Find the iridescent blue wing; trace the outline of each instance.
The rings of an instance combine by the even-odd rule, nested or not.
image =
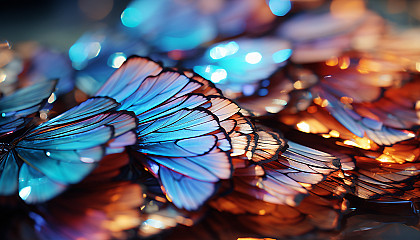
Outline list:
[[[118,105],[114,100],[107,98],[93,98],[42,124],[25,135],[17,144],[14,150],[24,162],[19,175],[19,183],[20,195],[26,202],[31,203],[45,201],[55,196],[65,189],[66,185],[79,182],[94,169],[105,153],[107,144],[114,145],[118,147],[135,144],[135,134],[125,135],[136,127],[135,118],[124,112],[112,112]]]
[[[170,114],[184,108],[193,108],[204,104],[208,100],[201,95],[193,92],[200,88],[203,84],[188,78],[186,76],[175,71],[168,70],[162,71],[162,67],[157,63],[149,59],[140,57],[131,57],[119,68],[96,94],[98,96],[107,96],[116,99],[121,105],[118,109],[133,111],[138,117],[140,122],[148,121]]]
[[[128,90],[126,86],[119,91],[99,91],[98,95],[105,94],[118,100],[122,104],[119,109],[132,111],[137,115],[138,123],[137,132],[138,142],[136,150],[142,154],[151,164],[146,164],[160,181],[168,195],[172,196],[178,207],[192,210],[196,209],[213,194],[216,183],[221,179],[228,179],[232,173],[229,154],[225,152],[231,149],[229,138],[220,122],[237,112],[239,108],[218,98],[205,96],[206,93],[217,93],[208,82],[192,80],[183,74],[173,70],[165,70],[154,76],[144,76],[151,73],[143,69],[145,65],[160,66],[151,61],[145,62],[144,58],[132,57],[114,75],[118,76],[124,73],[126,77],[121,81],[129,83],[133,88]],[[201,184],[212,187],[202,188],[209,190],[199,197],[187,192],[181,196],[176,189],[185,184]],[[112,76],[105,85],[117,84],[118,78]],[[179,179],[178,185],[167,185],[170,178]],[[153,171],[150,166],[156,166],[163,171]],[[191,205],[185,199],[195,199],[195,203]]]
[[[216,96],[221,96],[223,95],[220,89],[216,88],[214,84],[214,83],[205,79],[199,75],[191,71],[188,71],[186,70],[182,72],[188,77],[202,84],[204,86],[200,87],[200,88],[199,92],[207,96],[213,96],[218,95]]]
[[[131,57],[114,73],[98,91],[94,96],[107,96],[112,97],[120,103],[125,99],[134,93],[148,76],[156,75],[162,71],[162,67],[157,63],[146,58],[138,57]]]
[[[144,163],[151,172],[156,176],[157,176],[161,184],[164,188],[164,191],[168,199],[177,207],[192,211],[199,209],[203,204],[206,201],[213,195],[217,188],[216,189],[217,178],[213,176],[209,178],[215,181],[201,180],[184,175],[170,169],[162,165],[156,164],[153,158],[153,161],[148,161]],[[228,155],[220,156],[214,156],[221,157],[228,160]],[[182,158],[173,158],[174,162]],[[205,176],[199,178],[204,179],[207,177]]]
[[[139,141],[137,151],[146,155],[149,161],[148,168],[158,177],[171,201],[178,207],[190,210],[196,210],[214,193],[215,185],[220,179],[228,179],[231,175],[231,162],[229,154],[218,147],[220,143],[218,136],[220,134],[227,138],[214,116],[203,110],[198,109],[192,110],[185,109],[175,113],[148,123],[140,124],[138,129]],[[200,188],[199,194],[191,189],[195,189]],[[182,191],[183,186],[188,190]]]
[[[55,89],[56,81],[46,81],[44,82],[35,84],[25,88],[21,89],[10,95],[4,97],[0,99],[0,135],[9,132],[15,131],[19,129],[24,125],[25,121],[23,118],[40,110]]]
[[[18,177],[19,165],[18,167],[17,159],[14,152],[10,151],[8,153],[1,155],[0,160],[0,195],[4,196],[8,196],[13,194],[16,193],[18,186],[18,180],[17,182]]]

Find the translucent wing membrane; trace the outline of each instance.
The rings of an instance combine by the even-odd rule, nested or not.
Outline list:
[[[215,200],[210,205],[219,211],[225,211],[230,212],[236,215],[234,222],[241,225],[235,232],[245,229],[264,237],[287,238],[293,236],[298,236],[317,229],[330,230],[336,228],[339,223],[340,218],[344,215],[345,207],[343,198],[335,199],[331,199],[327,196],[321,197],[311,193],[309,196],[302,200],[299,206],[292,206],[275,204],[256,199],[246,194],[235,192],[230,195]],[[220,221],[226,217],[223,217]],[[233,224],[229,224],[231,227]]]
[[[24,125],[25,121],[23,118],[32,114],[36,112],[41,109],[55,89],[56,81],[47,81],[39,83],[23,88],[10,95],[0,98],[0,135],[9,132],[14,131],[20,129]]]
[[[111,97],[115,99],[120,103],[129,96],[134,93],[143,82],[146,77],[156,75],[162,70],[162,67],[158,64],[146,58],[138,57],[134,57],[128,59],[106,82],[98,91],[95,95],[98,96],[107,96]]]
[[[3,195],[8,196],[13,194],[16,192],[18,185],[18,180],[17,182],[19,168],[17,162],[15,153],[11,152],[6,154],[1,155],[0,160],[0,195]]]
[[[138,143],[135,149],[142,154],[145,159],[144,164],[160,181],[168,197],[177,207],[189,210],[197,210],[214,192],[216,183],[221,179],[228,179],[231,175],[232,170],[230,157],[227,152],[231,149],[229,137],[223,127],[230,128],[230,122],[223,122],[240,110],[235,104],[221,97],[209,97],[220,92],[211,83],[189,72],[184,72],[194,79],[191,79],[182,73],[172,70],[163,70],[159,65],[148,59],[132,57],[110,78],[96,95],[114,97],[121,105],[118,109],[133,111],[137,116],[138,122],[137,133]],[[180,191],[184,189],[201,189],[200,194],[192,190],[188,191]],[[114,87],[117,81],[119,87]]]
[[[399,88],[392,88],[385,91],[382,98],[375,102],[364,104],[354,104],[355,111],[363,116],[371,118],[384,123],[384,125],[395,128],[404,129],[408,129],[420,125],[419,108],[418,104],[420,88],[419,80],[415,80],[406,84]]]
[[[159,173],[160,179],[162,183],[166,190],[166,193],[169,199],[173,202],[175,206],[189,210],[196,210],[215,192],[216,186],[213,182],[203,181],[198,180],[178,173],[170,170],[164,167],[161,167]]]
[[[42,124],[28,132],[19,139],[15,140],[15,146],[7,153],[6,161],[2,161],[4,168],[14,168],[18,161],[24,160],[19,175],[19,196],[28,203],[34,203],[48,200],[65,190],[67,185],[79,182],[93,170],[104,155],[108,143],[112,138],[115,146],[121,147],[134,144],[137,140],[134,134],[129,135],[128,132],[134,130],[136,126],[135,118],[131,115],[124,112],[111,112],[117,105],[114,100],[106,98],[93,98]],[[12,182],[17,180],[9,178],[13,171],[2,175],[2,179]],[[16,191],[16,187],[12,184],[7,188],[11,194]],[[90,113],[89,110],[96,107]],[[123,139],[118,137],[124,135]]]
[[[387,127],[383,125],[383,123],[370,118],[362,117],[351,109],[350,107],[345,105],[333,96],[327,92],[319,89],[318,93],[321,98],[327,100],[325,104],[326,109],[332,114],[332,116],[350,131],[358,137],[363,138],[365,135],[379,145],[389,145],[412,138],[415,136],[413,133],[406,131],[398,130]]]
[[[63,125],[85,119],[107,111],[115,110],[119,105],[115,100],[109,98],[103,97],[94,97],[89,99],[77,106],[69,110],[64,113],[57,116],[47,122],[40,125],[35,131],[38,131],[38,129],[42,129],[42,127],[46,126]]]
[[[193,72],[189,71],[184,71],[183,73],[188,77],[202,84],[202,86],[197,90],[195,91],[201,93],[207,96],[221,96],[223,95],[221,91],[217,88],[215,86],[213,83],[205,79],[199,75]]]
[[[226,129],[231,131],[228,131],[232,144],[232,151],[231,156],[238,158],[250,160],[256,147],[256,141],[258,140],[258,136],[255,131],[256,131],[254,125],[250,121],[250,120],[243,116],[239,112],[226,120],[221,122],[221,125]],[[225,126],[229,123],[229,128]]]
[[[358,168],[353,173],[355,179],[353,180],[355,185],[355,194],[360,197],[366,199],[377,198],[389,195],[400,195],[409,190],[412,189],[412,180],[420,174],[420,167],[419,163],[406,163],[402,164],[394,163],[388,163],[384,164],[367,157],[356,157],[356,163]]]
[[[307,188],[319,183],[325,179],[331,173],[340,169],[340,160],[330,154],[306,147],[292,142],[288,142],[289,146],[281,155],[278,160],[265,163],[261,165],[264,169],[266,173],[266,178],[259,182],[258,186],[262,188],[272,195],[280,199],[285,199],[287,204],[293,206],[300,202],[299,196],[307,194]],[[285,196],[290,196],[289,200]]]
[[[257,146],[254,152],[251,161],[261,163],[266,162],[270,162],[278,159],[279,155],[288,147],[285,139],[283,139],[278,133],[268,130],[270,129],[258,127],[256,132],[258,136]]]
[[[161,142],[200,136],[215,131],[220,128],[217,120],[207,112],[199,109],[195,110],[189,110],[185,109],[160,119],[139,125],[138,129],[138,133],[140,140],[139,145],[155,142]]]
[[[187,77],[176,72],[163,72],[155,77],[149,77],[145,79],[134,94],[133,94],[124,101],[121,101],[122,105],[121,109],[124,109],[132,111],[139,115],[159,105],[175,95],[181,91],[188,84],[189,80]]]

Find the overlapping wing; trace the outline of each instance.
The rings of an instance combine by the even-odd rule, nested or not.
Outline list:
[[[173,114],[149,123],[140,124],[138,130],[139,141],[137,151],[144,154],[147,159],[146,166],[158,177],[164,188],[168,198],[179,208],[184,208],[188,210],[196,210],[213,194],[216,188],[215,185],[220,179],[228,179],[231,175],[231,162],[229,154],[221,149],[219,135],[227,138],[225,133],[214,116],[207,111],[201,108],[192,110],[184,109]]]
[[[347,106],[332,95],[323,89],[318,88],[317,92],[322,100],[326,100],[324,105],[326,109],[330,112],[332,116],[350,131],[357,136],[361,138],[365,136],[367,137],[379,145],[383,145],[388,146],[396,143],[402,141],[413,138],[415,136],[412,132],[390,128],[386,126],[384,126],[382,122],[367,117],[363,117],[358,114],[351,109],[351,107]]]
[[[223,101],[206,95],[219,93],[214,87],[203,79],[194,80],[189,78],[180,72],[168,69],[162,71],[159,65],[148,59],[132,57],[107,81],[97,95],[115,98],[122,105],[117,109],[133,111],[137,116],[138,122],[137,133],[138,143],[135,148],[142,154],[144,159],[143,163],[160,181],[168,197],[177,207],[189,210],[196,210],[214,193],[216,183],[221,179],[229,179],[232,170],[230,157],[228,152],[231,148],[229,138],[224,129],[221,122],[238,111],[235,107],[223,103]],[[201,189],[200,195],[193,191],[180,191],[184,189]],[[116,91],[110,89],[118,83],[119,87]],[[147,70],[154,68],[158,74]],[[129,85],[119,83],[119,81],[125,82]]]
[[[29,203],[45,201],[55,196],[64,190],[67,185],[79,182],[91,172],[106,153],[106,147],[108,143],[114,147],[122,147],[136,143],[135,133],[129,131],[135,130],[136,124],[135,117],[125,112],[112,112],[118,105],[114,100],[107,98],[92,98],[70,110],[40,125],[18,140],[13,151],[24,161],[19,174],[19,196]]]
[[[126,181],[115,181],[113,178],[119,174],[120,167],[129,163],[129,157],[127,153],[115,154],[105,156],[96,169],[86,178],[81,182],[70,187],[66,192],[41,206],[36,207],[30,215],[34,223],[36,235],[41,239],[75,239],[79,238],[92,239],[108,239],[115,235],[121,236],[123,230],[125,230],[136,227],[140,224],[140,218],[138,209],[142,203],[141,193],[142,193],[140,186],[134,183]]]
[[[57,81],[43,81],[45,82],[38,83],[25,88],[23,88],[10,95],[0,98],[0,136],[9,132],[13,132],[19,129],[24,125],[25,121],[24,117],[25,117],[34,113],[41,109],[53,92],[55,88]]]

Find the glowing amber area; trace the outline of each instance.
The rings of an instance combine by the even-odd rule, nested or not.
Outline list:
[[[334,66],[338,65],[338,58],[336,57],[334,57],[330,59],[325,62],[326,65],[329,66]]]
[[[331,130],[329,133],[329,135],[336,138],[340,137],[340,133],[339,132],[335,130]]]
[[[340,69],[347,69],[350,65],[350,58],[346,56],[344,57],[343,57],[339,60],[341,60],[340,62],[340,66],[339,64]]]
[[[357,68],[357,70],[361,73],[377,72],[381,72],[383,70],[381,64],[372,60],[362,58],[359,62],[359,64]]]
[[[386,163],[395,163],[394,159],[390,156],[387,154],[383,154],[381,155],[377,158],[376,158],[379,162]]]
[[[317,97],[313,99],[314,103],[318,105],[321,105],[323,100],[319,97]]]
[[[299,182],[300,185],[306,188],[307,188],[307,189],[312,187],[312,185],[308,183]]]
[[[303,89],[302,82],[298,80],[299,81],[296,81],[293,85],[295,89]]]
[[[353,101],[353,98],[344,96],[340,98],[340,101],[344,104],[349,104],[353,103],[354,99]]]
[[[321,104],[321,107],[327,107],[329,103],[328,104],[328,100],[324,99]]]
[[[310,133],[310,125],[307,123],[303,121],[300,122],[296,124],[296,125],[298,129],[299,130],[303,132]]]
[[[346,145],[357,147],[363,149],[367,149],[365,150],[371,149],[371,147],[372,141],[370,139],[366,138],[360,138],[356,136],[354,136],[353,140],[345,140],[343,143]]]

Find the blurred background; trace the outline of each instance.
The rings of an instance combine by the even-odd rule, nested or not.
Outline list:
[[[114,25],[118,23],[121,14],[125,7],[130,1],[128,0],[84,0],[68,1],[60,0],[56,1],[52,0],[41,0],[37,1],[23,0],[10,1],[6,0],[2,0],[0,11],[0,25],[1,31],[0,35],[1,39],[10,41],[11,44],[27,41],[36,41],[42,44],[53,46],[59,50],[67,51],[72,44],[86,31],[106,25]]]
[[[420,0],[184,0],[86,0],[68,1],[40,0],[36,1],[24,0],[4,1],[0,2],[0,46],[7,48],[0,49],[0,94],[8,94],[16,89],[34,82],[58,78],[57,103],[52,110],[46,109],[43,115],[56,114],[94,94],[104,81],[131,55],[150,56],[153,60],[162,61],[167,66],[192,69],[218,86],[226,96],[237,100],[239,104],[256,115],[274,116],[280,123],[305,133],[319,134],[323,138],[333,140],[341,147],[378,151],[370,155],[372,162],[416,162],[419,158],[418,141],[403,149],[400,159],[391,155],[398,151],[385,147],[402,139],[397,139],[390,144],[386,141],[396,133],[383,131],[388,135],[358,137],[348,119],[326,108],[328,101],[336,100],[337,104],[352,106],[363,117],[387,121],[383,124],[399,130],[411,137],[418,132],[420,121],[420,98],[417,90],[420,82]],[[405,234],[418,237],[420,232],[398,222],[407,223],[415,219],[411,225],[418,226],[418,213],[409,213],[409,220],[392,218],[386,222],[396,224],[382,224],[382,215],[373,215],[366,219],[352,218],[340,239],[362,236],[370,229],[373,236],[381,235],[382,239],[394,239]],[[337,119],[317,122],[298,114],[312,116],[316,113]],[[392,99],[387,106],[378,101],[383,95]],[[382,132],[382,123],[370,122],[366,126],[356,121],[363,127],[379,126]],[[395,99],[410,102],[401,106],[392,105]],[[409,114],[409,120],[398,122]],[[383,107],[385,113],[374,111]],[[333,127],[322,125],[327,123],[334,123]]]
[[[26,0],[2,0],[0,11],[0,38],[6,39],[12,43],[17,43],[23,41],[37,41],[43,44],[54,46],[61,50],[67,50],[85,31],[105,25],[114,26],[119,24],[120,15],[131,0],[86,0],[68,1],[60,0],[56,1],[52,0],[40,0],[36,1]],[[386,19],[403,28],[417,26],[420,21],[420,1],[412,0],[365,0],[367,7],[375,11]],[[332,1],[316,0],[292,0],[292,4],[298,4],[305,5],[309,7],[318,7]]]

